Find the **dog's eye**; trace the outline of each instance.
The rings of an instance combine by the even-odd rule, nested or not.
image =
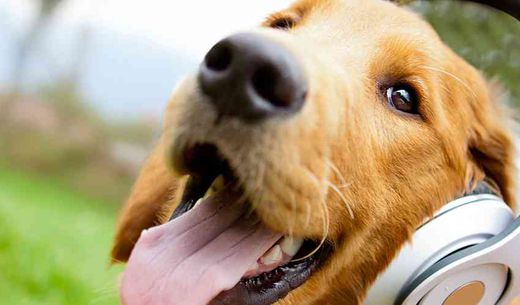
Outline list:
[[[409,86],[405,85],[397,85],[399,86],[394,86],[387,89],[386,94],[388,102],[390,105],[400,111],[412,114],[418,114],[418,101],[417,94],[413,88]]]
[[[296,21],[292,18],[288,17],[282,17],[284,18],[280,18],[273,20],[274,21],[270,22],[269,27],[276,29],[284,30],[288,30],[292,28],[296,25]]]

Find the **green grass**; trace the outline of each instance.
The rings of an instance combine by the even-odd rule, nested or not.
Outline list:
[[[39,177],[35,177],[0,167],[0,295],[2,304],[17,305],[81,305],[85,304],[94,305],[118,304],[116,281],[120,268],[109,268],[108,257],[116,213],[114,205],[90,200],[64,188],[58,183]]]

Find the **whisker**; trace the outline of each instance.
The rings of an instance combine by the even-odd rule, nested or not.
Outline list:
[[[423,65],[422,68],[433,71],[437,72],[442,73],[452,78],[463,86],[468,90],[468,92],[472,94],[475,99],[477,98],[477,94],[473,91],[469,85],[461,79],[455,75],[449,72],[442,69],[437,68]]]
[[[344,185],[348,184],[346,181],[346,180],[340,171],[333,162],[329,159],[328,160],[327,158],[326,163],[329,167],[339,179],[342,185]]]
[[[323,236],[316,248],[304,257],[294,260],[290,261],[293,262],[298,262],[306,259],[314,255],[322,248],[326,241],[330,228],[330,218],[327,207],[325,201],[321,200],[323,201],[320,201],[320,209],[322,213],[323,218]]]
[[[337,176],[341,183],[341,185],[334,185],[332,182],[328,181],[327,182],[328,185],[333,187],[333,188],[340,196],[344,202],[352,218],[354,218],[353,212],[344,195],[340,190],[340,189],[344,189],[350,187],[352,183],[347,182],[345,178],[335,164],[329,159],[325,162],[334,173]]]
[[[331,189],[338,195],[343,202],[347,209],[352,219],[354,219],[354,215],[353,211],[344,194],[340,191],[338,187],[332,183],[328,181],[326,181],[326,182]]]
[[[351,183],[347,183],[345,184],[336,186],[341,189],[348,188],[353,184]]]
[[[310,225],[312,209],[311,203],[310,202],[306,202],[306,217],[305,224],[306,228]],[[309,169],[305,168],[304,172],[307,176],[308,174],[309,179],[313,180],[316,185],[319,186],[321,183],[319,178],[312,172]]]

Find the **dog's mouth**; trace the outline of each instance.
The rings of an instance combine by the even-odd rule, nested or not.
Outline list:
[[[229,272],[233,273],[240,269],[241,276],[236,278],[236,282],[232,288],[211,292],[213,300],[209,304],[214,305],[220,304],[265,305],[271,304],[282,298],[308,280],[319,267],[325,262],[332,250],[330,244],[326,242],[288,236],[272,232],[264,226],[252,210],[249,198],[244,198],[244,194],[239,182],[228,162],[219,152],[215,146],[210,144],[200,144],[185,150],[181,158],[184,172],[189,174],[189,179],[185,187],[181,202],[171,217],[172,223],[182,218],[196,207],[212,202],[214,197],[235,198],[232,202],[226,202],[225,205],[237,205],[236,209],[241,209],[245,212],[237,217],[236,221],[221,233],[214,235],[222,236],[236,224],[243,222],[256,223],[264,229],[272,233],[269,237],[259,237],[254,234],[244,238],[241,242],[257,246],[261,245],[260,249],[256,250],[258,254],[247,261],[248,266],[232,266],[237,269]],[[231,242],[226,245],[223,241],[217,249],[227,249],[234,246]],[[216,217],[221,217],[224,213],[217,212]],[[209,232],[200,232],[197,234],[209,234]],[[245,247],[244,252],[251,252]],[[201,236],[193,236],[195,240]],[[220,256],[212,253],[211,255]]]

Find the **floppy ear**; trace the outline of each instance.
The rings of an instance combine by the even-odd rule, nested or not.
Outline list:
[[[165,161],[165,157],[163,141],[160,141],[145,164],[121,213],[118,223],[111,256],[113,262],[123,262],[127,261],[136,242],[144,229],[160,224],[166,219],[168,211],[168,203],[174,196],[177,185],[176,179],[170,171]]]
[[[516,172],[515,159],[516,151],[514,141],[510,132],[513,125],[513,121],[510,117],[511,110],[499,105],[498,101],[494,101],[490,99],[473,106],[473,110],[475,115],[469,142],[469,151],[472,161],[476,167],[473,172],[477,176],[484,176],[497,184],[497,186],[504,199],[511,207],[515,208],[515,192]]]

